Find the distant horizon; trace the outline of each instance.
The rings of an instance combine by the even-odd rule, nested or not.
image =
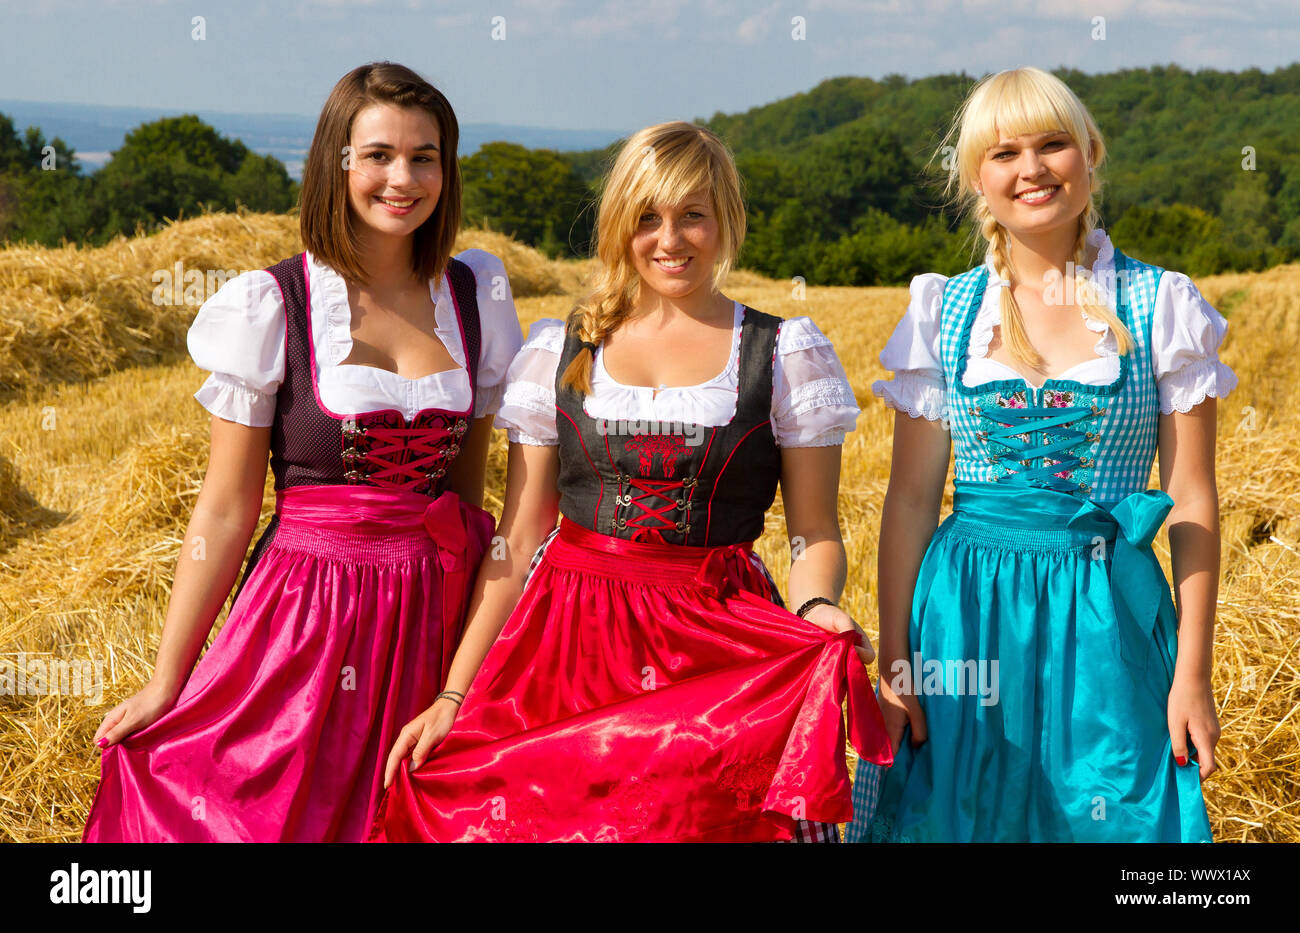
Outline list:
[[[87,174],[92,174],[105,164],[126,133],[143,122],[194,113],[229,139],[241,139],[251,150],[280,159],[295,180],[301,179],[301,155],[305,155],[318,115],[286,111],[252,111],[185,108],[134,104],[130,105],[8,98],[0,98],[0,111],[14,120],[16,130],[21,134],[27,126],[38,126],[48,140],[58,136],[72,148]],[[528,148],[547,148],[562,151],[583,151],[598,148],[629,136],[637,127],[615,128],[562,127],[482,121],[461,123],[461,157],[472,155],[484,142],[513,141]],[[36,111],[44,107],[100,114],[133,114],[138,119],[130,125],[116,123],[94,127],[100,134],[121,132],[113,148],[80,148],[75,138],[78,131],[60,128],[69,125],[56,114],[43,122]],[[1204,67],[1192,68],[1173,62],[1090,71],[1063,64],[1051,70],[1071,69],[1095,76],[1121,71],[1179,67],[1193,74],[1209,71],[1231,75],[1258,69],[1263,75],[1300,65],[1299,59],[1267,69],[1254,66],[1235,68]],[[267,146],[251,128],[227,129],[242,120],[281,121],[300,125],[298,138],[280,140],[302,145]],[[755,110],[811,90],[825,81],[847,78],[864,78],[880,82],[893,76],[875,77],[859,74],[843,74],[826,77],[805,88],[732,113]],[[966,74],[972,77],[981,76],[960,70],[914,76],[900,75],[909,83],[935,77]],[[682,119],[707,119],[721,111],[714,109],[708,117],[698,113]]]
[[[1209,71],[1227,74],[1235,74],[1255,70],[1268,74],[1300,65],[1300,52],[1293,60],[1268,67],[1245,65],[1236,68],[1211,66],[1190,67],[1176,61],[1154,62],[1142,65],[1127,65],[1109,69],[1091,70],[1070,65],[1040,66],[1049,71],[1068,69],[1092,76],[1111,74],[1119,71],[1177,67],[1193,74]],[[876,76],[867,74],[847,73],[828,75],[805,88],[749,106],[746,110],[757,109],[809,90],[824,82],[846,78],[862,78],[880,82],[896,76],[904,78],[908,83],[936,77],[969,74],[973,77],[982,77],[985,72],[955,71],[937,71],[915,75],[892,73]],[[0,98],[0,108],[9,103],[130,110],[176,109],[152,104],[103,104],[84,101],[20,98]],[[320,112],[313,113],[277,110],[267,111],[249,109],[229,110],[202,106],[201,111],[240,116],[307,118],[316,121]],[[496,125],[579,132],[606,132],[610,127],[553,126],[537,124],[505,123],[498,121],[479,121],[472,125],[487,126]],[[713,114],[729,112],[714,108],[708,116],[697,114],[691,117],[709,119]],[[733,114],[743,111],[729,111]]]
[[[148,5],[102,4],[82,0],[0,5],[0,85],[8,99],[38,103],[274,116],[315,116],[339,78],[364,62],[389,60],[406,64],[443,91],[466,123],[586,132],[740,113],[806,90],[834,76],[922,78],[942,74],[981,74],[1021,65],[1073,68],[1092,75],[1171,62],[1189,70],[1270,70],[1293,63],[1300,45],[1300,7],[1285,0],[1236,0],[1230,7],[1205,0],[802,0],[662,0],[652,5],[605,0],[299,0],[291,4],[233,0],[204,11],[180,0],[153,0]]]
[[[93,174],[107,162],[126,134],[145,122],[193,113],[228,139],[239,139],[252,151],[280,159],[294,180],[301,180],[302,162],[319,116],[287,113],[249,113],[195,109],[190,110],[11,99],[0,100],[0,112],[12,119],[20,137],[28,126],[37,126],[48,141],[58,137],[74,150],[75,157],[85,174]],[[534,148],[549,148],[564,151],[580,151],[603,146],[631,134],[635,128],[622,130],[602,129],[553,128],[495,123],[461,123],[461,157],[471,155],[484,143],[503,140]],[[91,117],[103,119],[90,126]]]

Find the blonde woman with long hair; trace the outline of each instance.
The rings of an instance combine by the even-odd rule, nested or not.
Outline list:
[[[1234,388],[1236,377],[1216,356],[1227,325],[1186,276],[1138,262],[1115,249],[1100,226],[1095,205],[1106,148],[1092,116],[1062,81],[1036,68],[994,74],[975,87],[954,122],[955,154],[949,189],[988,245],[985,263],[955,278],[926,274],[912,280],[910,307],[880,357],[896,378],[873,387],[896,412],[892,471],[882,517],[880,550],[881,705],[898,758],[883,783],[874,820],[867,820],[875,774],[864,770],[849,838],[906,841],[1209,841],[1210,833],[1200,781],[1214,771],[1218,726],[1211,686],[1211,646],[1219,557],[1217,498],[1214,469],[1215,401]],[[1150,542],[1167,518],[1178,610]],[[951,452],[955,452],[954,512],[936,528]],[[1163,491],[1146,489],[1157,451]]]
[[[598,267],[589,295],[568,319],[538,321],[510,370],[501,418],[511,438],[500,550],[484,561],[466,635],[454,661],[447,686],[465,696],[437,702],[402,733],[389,759],[391,785],[375,826],[375,840],[830,841],[851,813],[841,701],[848,699],[848,735],[866,760],[887,764],[890,751],[864,665],[873,655],[859,627],[838,605],[847,569],[836,508],[841,445],[859,410],[831,344],[806,317],[782,321],[726,297],[720,289],[745,234],[744,209],[732,156],[712,133],[684,122],[640,130],[623,146],[605,186],[598,213]],[[753,548],[780,483],[793,554],[786,611]],[[524,587],[530,557],[555,526],[557,512],[564,517]]]

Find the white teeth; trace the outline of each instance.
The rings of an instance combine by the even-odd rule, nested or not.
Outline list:
[[[1051,196],[1057,190],[1057,186],[1053,186],[1048,188],[1036,190],[1035,191],[1019,195],[1018,199],[1031,202],[1043,200]]]
[[[667,259],[659,259],[658,262],[662,265],[672,268],[677,268],[685,265],[689,261],[687,257],[682,259],[669,260]]]
[[[380,197],[379,199],[384,203],[394,207],[403,208],[411,206],[414,202],[415,199],[403,201],[395,201]]]

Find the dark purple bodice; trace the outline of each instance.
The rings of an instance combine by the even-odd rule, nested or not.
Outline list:
[[[270,463],[277,491],[296,486],[358,484],[410,490],[433,498],[445,489],[447,472],[472,421],[480,353],[481,333],[474,273],[466,264],[452,258],[447,271],[462,339],[471,390],[470,407],[463,411],[424,409],[408,422],[402,412],[391,409],[346,416],[328,411],[320,400],[317,384],[306,257],[302,252],[267,269],[280,287],[286,318],[285,375],[278,389],[270,442]],[[273,539],[279,522],[276,516],[255,546],[244,575],[244,580]]]
[[[405,487],[435,497],[443,488],[447,468],[455,457],[472,416],[479,358],[480,330],[473,270],[456,259],[449,260],[448,274],[462,336],[471,388],[471,408],[460,413],[430,408],[419,412],[409,423],[400,411],[388,410],[345,416],[327,411],[320,401],[316,379],[304,253],[268,268],[280,287],[286,311],[286,374],[279,389],[271,439],[271,464],[277,490],[299,485],[358,484]]]

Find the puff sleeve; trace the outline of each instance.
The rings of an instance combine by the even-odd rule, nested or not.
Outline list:
[[[1224,399],[1239,382],[1234,372],[1218,359],[1218,350],[1225,336],[1228,324],[1224,317],[1206,301],[1188,277],[1177,272],[1164,272],[1158,288],[1151,328],[1153,370],[1157,381],[1161,413],[1186,412],[1209,397]]]
[[[913,278],[910,284],[910,300],[906,311],[880,355],[882,365],[895,374],[893,380],[877,380],[872,387],[873,393],[882,398],[888,407],[905,412],[912,418],[922,417],[932,421],[941,419],[946,402],[946,385],[940,354],[940,317],[946,276],[928,272]]]
[[[228,281],[202,305],[187,334],[187,348],[196,365],[212,373],[194,397],[213,415],[252,427],[266,427],[273,423],[276,404],[276,393],[283,378],[285,363],[285,312],[279,287],[274,278],[263,269],[243,273]]]
[[[842,444],[846,433],[853,430],[860,412],[847,377],[830,341],[807,316],[786,320],[782,325],[777,344],[773,373],[772,427],[778,445],[784,447],[816,447]]]
[[[510,442],[541,446],[556,446],[559,442],[556,426],[555,381],[564,341],[565,323],[558,319],[541,319],[532,325],[527,339],[508,367],[500,410],[497,414],[497,425],[505,429]]]
[[[502,260],[493,254],[479,249],[469,249],[455,257],[468,265],[474,273],[481,331],[481,344],[474,410],[474,418],[498,413],[505,390],[508,368],[521,346],[521,332],[508,276]]]

